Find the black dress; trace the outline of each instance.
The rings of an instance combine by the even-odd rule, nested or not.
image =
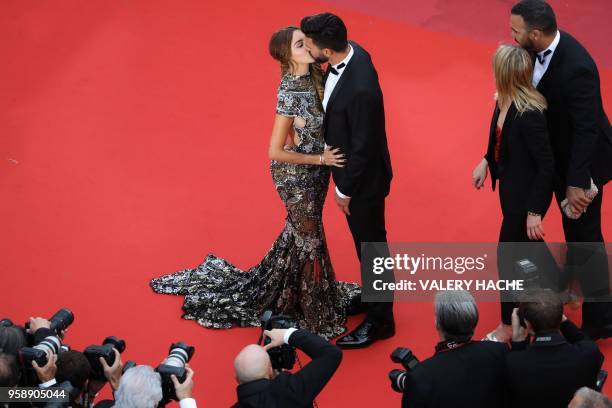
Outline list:
[[[302,328],[312,331],[326,338],[338,336],[345,331],[346,311],[351,299],[361,294],[360,287],[354,283],[337,282],[329,256],[322,223],[322,211],[329,185],[330,169],[326,166],[295,164],[271,161],[271,174],[277,191],[287,210],[286,223],[279,236],[261,262],[246,271],[240,270],[227,261],[209,254],[201,265],[154,279],[150,283],[154,291],[168,294],[185,295],[184,318],[196,321],[203,326],[213,328],[229,328],[233,326],[259,326],[262,312],[269,308],[278,313],[294,317]],[[297,140],[295,145],[284,148],[305,154],[320,154],[325,150],[322,130],[323,112],[311,75],[300,76],[284,75],[278,93],[277,113],[284,116],[302,118],[306,125],[302,127],[294,126]]]

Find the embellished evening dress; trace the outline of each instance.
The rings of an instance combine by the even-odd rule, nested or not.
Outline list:
[[[296,164],[273,161],[270,166],[272,178],[277,191],[287,210],[285,226],[262,261],[247,271],[240,270],[227,261],[209,253],[202,264],[193,269],[187,269],[154,279],[149,283],[155,292],[168,294],[185,295],[183,317],[210,328],[228,328],[234,326],[259,326],[263,310],[271,309],[276,313],[290,316],[297,320],[301,328],[307,329],[329,339],[345,332],[346,311],[352,298],[360,295],[360,288],[356,283],[337,282],[329,256],[322,223],[322,211],[329,185],[330,171],[328,166]],[[301,128],[294,124],[296,143],[284,149],[306,154],[321,154],[324,150],[324,141],[322,132],[323,110],[310,74],[295,76],[287,74],[282,79],[278,92],[277,113],[284,116],[304,119],[305,125]]]

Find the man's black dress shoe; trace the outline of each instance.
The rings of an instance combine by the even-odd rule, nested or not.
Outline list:
[[[612,324],[608,324],[600,327],[591,327],[587,326],[587,327],[583,326],[582,331],[587,335],[593,340],[603,339],[612,337]]]
[[[349,349],[364,348],[379,340],[390,338],[395,334],[395,326],[393,322],[389,323],[375,323],[367,319],[366,319],[353,331],[339,339],[336,343],[337,346],[344,349]]]

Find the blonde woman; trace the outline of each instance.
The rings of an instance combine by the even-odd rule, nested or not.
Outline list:
[[[550,204],[552,198],[554,167],[553,155],[548,135],[546,120],[544,112],[547,106],[546,99],[532,86],[533,62],[528,52],[518,46],[502,45],[497,50],[493,59],[493,67],[496,84],[496,104],[491,123],[488,146],[486,155],[473,171],[473,184],[476,189],[481,189],[489,171],[491,175],[493,191],[499,180],[499,195],[503,219],[498,242],[519,242],[542,241],[545,235],[542,220]],[[487,336],[490,340],[507,341],[511,339],[511,319],[514,302],[501,302],[502,324],[493,332]],[[498,267],[501,278],[519,255],[515,253],[505,258],[498,253]]]

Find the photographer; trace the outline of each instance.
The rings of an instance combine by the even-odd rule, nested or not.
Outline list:
[[[57,370],[56,377],[57,383],[62,383],[67,380],[72,386],[78,390],[78,393],[72,401],[72,406],[81,407],[85,407],[89,406],[87,390],[89,385],[89,379],[91,371],[91,367],[89,362],[82,352],[71,350],[59,354],[57,358]]]
[[[33,359],[31,364],[38,379],[38,387],[43,388],[54,386],[57,382],[56,378],[57,368],[56,363],[62,342],[60,337],[51,329],[51,322],[45,318],[39,317],[29,319],[29,327],[25,332],[33,336],[34,347],[45,351],[47,363],[41,366]]]
[[[551,291],[541,291],[528,302],[521,302],[518,309],[514,310],[512,318],[513,337],[512,352],[507,355],[508,379],[514,407],[552,407],[567,406],[576,390],[584,386],[595,389],[597,377],[604,359],[596,344],[563,315],[563,304],[558,295]],[[528,334],[532,334],[534,338],[533,342],[529,343]],[[525,326],[521,326],[521,317]]]
[[[13,387],[17,385],[20,377],[19,367],[16,359],[14,355],[9,354],[0,352],[0,387]]]
[[[275,329],[264,331],[264,335],[270,339],[270,343],[263,347],[256,345],[250,345],[244,348],[236,357],[234,363],[236,378],[239,383],[237,390],[238,402],[236,406],[241,408],[312,407],[314,399],[321,392],[340,364],[342,357],[341,350],[317,335],[304,330],[288,329]],[[287,372],[276,373],[272,367],[272,363],[268,354],[268,350],[284,345],[288,344],[306,353],[313,360],[295,374]]]
[[[153,408],[157,407],[163,397],[162,387],[160,374],[151,367],[144,365],[139,365],[126,371],[121,380],[118,388],[115,394],[115,399],[114,406],[118,408]],[[193,380],[193,370],[186,364],[187,376],[184,382],[180,383],[177,378],[173,375],[172,380],[176,394],[181,408],[196,408],[196,401],[192,398]]]
[[[505,358],[509,351],[505,344],[487,341],[471,341],[479,317],[477,307],[473,297],[469,292],[458,290],[437,292],[435,299],[435,322],[441,341],[435,346],[435,354],[430,358],[416,365],[413,370],[406,374],[402,403],[402,407],[464,407],[468,408],[479,407],[507,407],[507,388],[505,384]]]
[[[9,354],[16,355],[21,348],[26,346],[26,342],[25,333],[23,328],[16,326],[12,325],[10,326],[0,326],[0,352]]]

